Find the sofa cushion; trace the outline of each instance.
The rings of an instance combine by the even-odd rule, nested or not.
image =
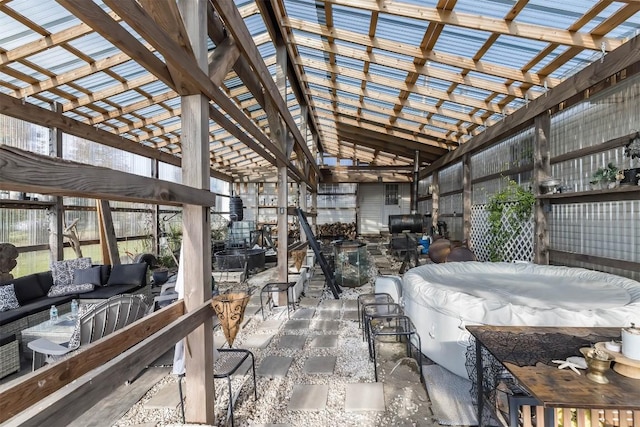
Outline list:
[[[3,312],[21,307],[16,296],[13,283],[0,287],[0,312]]]
[[[55,284],[51,287],[47,295],[49,297],[55,297],[69,295],[76,295],[85,293],[93,291],[96,286],[88,282],[83,284],[57,285]]]
[[[51,271],[47,271],[45,272],[35,273],[36,276],[40,285],[40,286],[44,293],[44,295],[46,295],[53,284],[53,279]]]
[[[4,325],[27,316],[44,311],[48,311],[51,305],[60,305],[71,301],[76,295],[69,295],[71,296],[53,297],[49,297],[43,296],[31,301],[28,303],[10,311],[0,312],[0,325]]]
[[[97,287],[91,292],[85,293],[80,296],[81,300],[106,299],[110,298],[116,295],[133,293],[140,289],[144,286],[132,285],[109,285],[111,286]]]
[[[121,264],[113,266],[106,286],[121,285],[128,285],[139,286],[141,287],[146,285],[146,276],[148,265],[145,263],[135,263],[131,264]]]
[[[85,269],[91,267],[91,259],[86,257],[84,258],[79,258],[70,260],[56,261],[51,266],[51,271],[54,285],[69,285],[73,283],[73,272],[77,269]]]
[[[78,269],[74,270],[73,275],[73,285],[89,284],[93,284],[95,286],[101,286],[101,270],[100,266],[96,266],[85,269]]]
[[[46,296],[42,289],[35,274],[26,276],[11,280],[12,281],[17,298],[21,306],[25,305],[31,301]]]
[[[106,264],[108,265],[99,265],[100,269],[100,286],[104,286],[107,284],[108,280],[111,270],[111,265]],[[95,264],[94,267],[96,266]]]

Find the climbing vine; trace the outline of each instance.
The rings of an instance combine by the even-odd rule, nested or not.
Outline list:
[[[505,245],[511,237],[519,235],[522,230],[523,223],[530,219],[532,211],[535,201],[535,197],[532,191],[524,189],[512,180],[508,180],[507,186],[502,190],[491,197],[486,208],[489,212],[488,222],[491,235],[489,247],[489,251],[490,261],[495,262],[504,260],[504,255]]]

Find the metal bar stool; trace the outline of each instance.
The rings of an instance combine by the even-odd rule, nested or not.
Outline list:
[[[403,309],[400,305],[394,302],[379,302],[375,303],[371,303],[363,305],[363,340],[368,341],[370,359],[372,358],[371,341],[371,323],[373,318],[384,318],[384,316],[395,315],[400,315],[404,314]]]
[[[411,346],[415,347],[418,353],[418,362],[420,373],[420,377],[422,382],[422,364],[421,341],[420,337],[410,319],[410,318],[404,315],[397,315],[392,314],[388,315],[380,315],[374,316],[370,319],[371,327],[371,334],[370,341],[373,358],[375,381],[378,381],[377,359],[375,341],[378,336],[395,336],[397,341],[405,337],[408,356],[412,357]],[[385,320],[376,324],[375,319]],[[417,343],[412,343],[413,339]]]
[[[241,349],[222,349],[218,349],[219,355],[214,362],[214,379],[226,378],[228,383],[229,402],[228,405],[227,415],[231,420],[231,426],[234,427],[233,405],[234,401],[233,397],[231,376],[235,374],[242,365],[250,358],[253,379],[254,391],[254,398],[257,402],[257,393],[256,380],[255,361],[253,353],[247,350]],[[179,392],[183,422],[185,422],[184,405],[182,386],[182,378],[184,375],[179,376]]]
[[[374,303],[378,302],[383,303],[390,303],[395,302],[392,297],[389,293],[371,293],[357,296],[357,304],[358,314],[359,328],[363,328],[363,317],[362,306],[366,304]]]
[[[291,289],[295,286],[295,282],[271,282],[262,287],[260,294],[260,298],[261,308],[263,320],[265,320],[264,308],[263,301],[263,294],[266,293],[268,294],[267,303],[268,305],[269,301],[273,302],[272,293],[277,292],[286,292],[287,304],[287,316],[289,320],[289,307],[291,303],[289,293]],[[293,299],[293,309],[295,312],[295,296]]]

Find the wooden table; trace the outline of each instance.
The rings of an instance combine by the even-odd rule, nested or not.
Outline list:
[[[556,364],[533,363],[529,364],[515,363],[505,355],[505,349],[510,349],[517,353],[519,346],[535,347],[536,342],[542,350],[536,352],[536,357],[540,355],[549,360],[566,358],[560,347],[547,346],[548,338],[562,337],[558,334],[567,335],[567,340],[584,338],[588,339],[598,336],[619,340],[621,328],[530,327],[467,326],[467,330],[475,337],[476,353],[477,384],[482,386],[484,371],[482,352],[484,348],[506,368],[523,388],[545,408],[559,408],[617,409],[622,410],[640,410],[640,380],[625,377],[609,369],[606,375],[610,384],[598,384],[587,379],[584,370],[580,376],[569,369],[558,369]],[[479,385],[478,390],[478,420],[482,423],[485,390]],[[548,411],[545,415],[545,426],[555,426],[555,417],[547,415]],[[574,356],[582,356],[578,351]]]

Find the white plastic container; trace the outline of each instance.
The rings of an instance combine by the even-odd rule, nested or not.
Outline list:
[[[640,360],[640,328],[637,328],[632,322],[631,327],[623,328],[621,333],[622,339],[622,355],[630,359],[636,360]]]

